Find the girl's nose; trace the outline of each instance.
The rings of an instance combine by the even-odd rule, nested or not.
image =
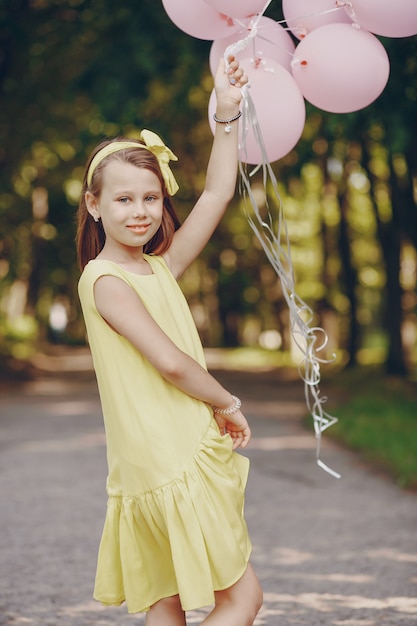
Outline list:
[[[136,204],[135,204],[133,208],[132,217],[137,218],[144,216],[146,213],[144,206],[140,203]]]

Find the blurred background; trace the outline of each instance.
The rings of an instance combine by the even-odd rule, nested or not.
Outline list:
[[[62,0],[3,0],[0,5],[0,372],[5,380],[32,375],[40,356],[87,346],[77,293],[78,269],[74,250],[75,216],[84,168],[89,153],[104,137],[130,133],[145,127],[159,133],[180,159],[173,169],[181,188],[174,201],[181,220],[187,215],[202,189],[212,137],[206,110],[213,85],[209,64],[210,41],[190,37],[173,24],[160,1]],[[389,55],[391,70],[389,81],[381,96],[367,108],[348,114],[327,113],[308,104],[304,132],[294,150],[273,164],[290,236],[297,294],[315,311],[315,321],[330,336],[326,356],[336,358],[325,372],[337,375],[359,394],[359,384],[366,380],[373,399],[390,388],[394,395],[394,430],[403,432],[416,443],[417,311],[417,36],[394,39],[380,37]],[[237,196],[208,247],[181,280],[205,347],[222,349],[248,364],[259,362],[278,368],[296,365],[289,325],[288,310],[276,275],[249,226]],[[282,20],[281,1],[272,2],[264,15]],[[407,426],[399,426],[399,403],[407,402]],[[408,456],[415,472],[415,451]]]

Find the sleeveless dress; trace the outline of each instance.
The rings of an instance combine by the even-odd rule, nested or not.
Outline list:
[[[243,514],[244,494],[249,468],[248,459],[232,450],[230,435],[221,435],[208,405],[187,395],[165,380],[141,353],[107,324],[96,309],[93,292],[95,280],[104,275],[118,276],[135,290],[151,315],[178,348],[206,367],[200,339],[184,295],[162,257],[144,255],[154,274],[138,275],[127,271],[112,261],[93,260],[85,267],[79,282],[79,293],[98,384],[106,433],[108,470],[107,485],[108,505],[98,556],[94,598],[105,605],[119,605],[126,601],[129,614],[144,611],[160,599],[178,594],[184,611],[209,605],[214,602],[214,591],[228,588],[242,576],[248,564],[251,546]]]

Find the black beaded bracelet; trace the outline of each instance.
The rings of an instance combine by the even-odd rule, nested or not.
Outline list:
[[[235,121],[241,117],[242,113],[240,110],[236,115],[230,118],[225,120],[219,119],[214,113],[213,118],[216,123],[225,124],[225,133],[230,133],[231,131],[231,123]]]

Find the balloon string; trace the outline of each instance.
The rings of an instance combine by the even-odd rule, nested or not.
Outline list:
[[[308,18],[312,18],[321,16],[342,10],[346,6],[351,6],[351,2],[342,0],[336,0],[336,6],[332,8],[321,11],[308,14],[301,15],[294,18],[285,19],[281,20],[276,20],[276,23],[282,26],[286,23],[287,27],[283,26],[284,30],[290,31],[294,30],[288,25],[292,22]],[[255,21],[257,26],[260,19],[268,7],[272,0],[270,0],[265,6],[263,10],[256,15]],[[234,23],[246,29],[248,28],[247,24],[236,18],[232,18]],[[298,33],[298,31],[303,29],[296,29]],[[236,50],[237,53],[241,50]],[[254,28],[251,25],[250,28]],[[269,43],[273,43],[272,41]]]
[[[259,30],[257,34],[258,39],[262,39],[260,40],[265,41],[269,44],[279,49],[289,56],[294,57],[294,53],[286,49],[281,46],[276,42],[264,36],[259,34]],[[256,55],[254,51],[254,53],[254,58]]]
[[[268,159],[262,134],[257,117],[255,107],[249,91],[243,87],[241,136],[239,146],[239,187],[244,212],[250,226],[264,250],[267,257],[280,280],[282,291],[289,309],[291,334],[302,355],[302,359],[298,367],[299,374],[304,383],[304,388],[307,407],[313,419],[316,438],[316,461],[319,467],[338,479],[341,475],[330,468],[320,459],[321,437],[322,432],[335,423],[338,419],[326,412],[323,407],[328,398],[320,396],[319,384],[321,379],[320,364],[332,362],[336,358],[330,359],[320,358],[319,354],[328,344],[328,336],[322,328],[311,325],[314,317],[312,309],[296,294],[294,274],[291,255],[289,235],[276,178]],[[266,217],[263,218],[251,186],[250,178],[253,172],[248,175],[245,163],[246,135],[251,128],[255,139],[261,150],[262,160],[256,169],[262,172]],[[272,216],[268,194],[278,209],[276,228]]]
[[[340,478],[340,474],[330,468],[320,459],[321,437],[323,431],[336,422],[337,418],[327,413],[323,408],[326,398],[320,397],[320,363],[329,363],[327,359],[319,358],[318,354],[327,344],[327,335],[323,329],[311,325],[314,315],[312,309],[296,294],[293,265],[291,260],[290,241],[276,178],[268,158],[254,103],[249,93],[250,83],[242,88],[242,121],[239,142],[239,186],[243,209],[250,226],[261,245],[268,259],[280,280],[282,291],[289,309],[291,334],[303,357],[298,367],[299,374],[304,383],[306,405],[312,417],[316,436],[316,461],[317,465],[336,478]],[[250,128],[263,156],[261,162],[249,175],[247,171],[246,138]],[[251,186],[250,177],[258,170],[262,172],[266,217],[262,218],[259,207]],[[227,66],[228,57],[246,48],[256,34],[261,13],[254,21],[247,37],[236,42],[226,48],[224,58]],[[268,198],[269,189],[277,209],[277,226],[275,230]]]
[[[259,20],[259,19],[265,12],[270,4],[271,4],[272,0],[267,0],[266,4],[265,4],[263,9],[262,10],[258,15],[258,22]]]
[[[237,18],[233,18],[235,24],[237,24],[246,31],[249,30],[248,36],[228,46],[225,51],[224,56],[227,70],[228,64],[228,56],[231,54],[235,55],[245,49],[252,40],[253,48],[253,55],[255,58],[254,39],[255,37],[279,48],[281,47],[274,41],[260,34],[258,28],[260,20],[272,0],[269,0],[264,7],[262,11],[257,14],[255,18],[251,18],[251,20],[248,24]],[[280,25],[287,24],[287,28],[284,28],[287,32],[292,30],[288,24],[296,19],[301,19],[313,17],[316,17],[337,11],[344,8],[345,5],[351,4],[342,0],[336,0],[337,6],[333,8],[310,14],[303,15],[293,19],[277,21],[276,23]],[[283,51],[291,57],[295,57],[293,53],[287,50]]]
[[[277,24],[288,24],[296,20],[300,20],[308,18],[316,17],[321,16],[338,11],[344,8],[345,5],[349,5],[348,2],[339,3],[339,0],[335,0],[337,5],[333,8],[328,9],[318,12],[311,13],[309,14],[299,15],[295,18],[286,19],[282,20],[277,20]],[[287,28],[286,30],[291,30],[291,28]]]
[[[247,37],[236,42],[227,47],[224,53],[224,58],[227,69],[228,65],[228,58],[230,54],[235,55],[239,52],[245,49],[247,46],[256,35],[258,25],[264,13],[270,4],[271,4],[272,0],[268,0],[261,11],[251,20],[249,33]],[[236,19],[234,21],[238,24],[247,29],[247,25]]]

